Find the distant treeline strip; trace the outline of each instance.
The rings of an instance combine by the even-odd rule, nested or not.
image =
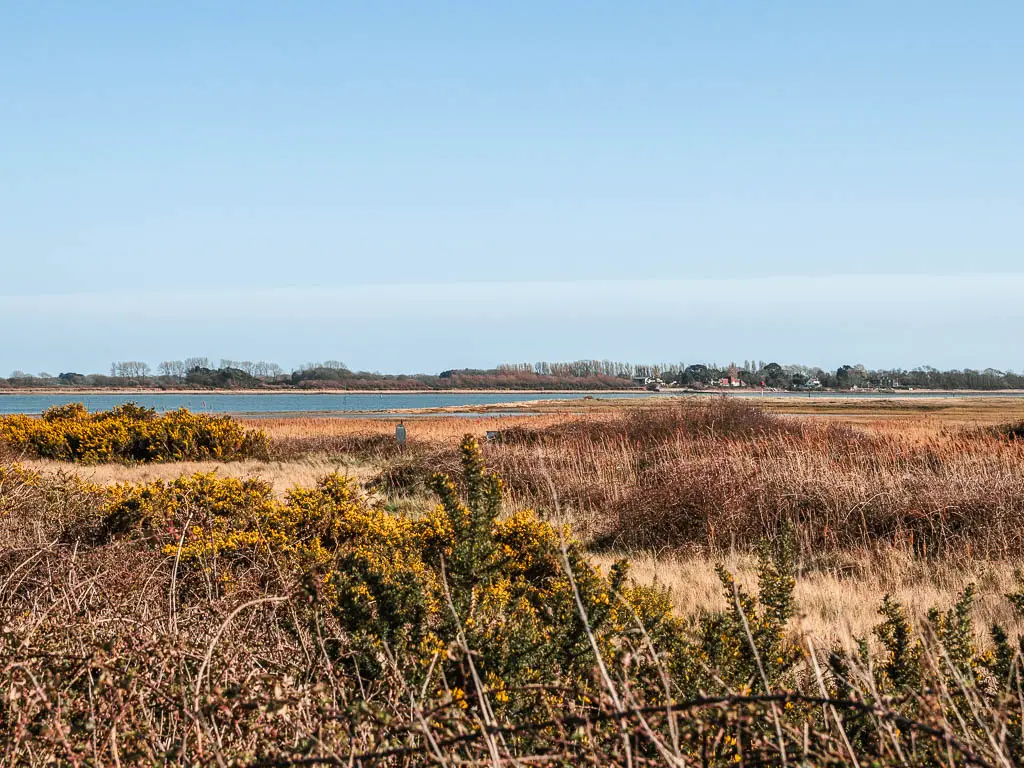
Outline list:
[[[67,372],[30,374],[16,369],[8,379],[0,379],[0,387],[23,389],[49,387],[106,388],[273,389],[280,388],[361,390],[538,389],[625,389],[653,383],[692,388],[719,386],[788,389],[972,389],[983,390],[1024,389],[1024,374],[988,368],[941,371],[928,366],[911,369],[869,369],[862,365],[844,365],[833,371],[818,367],[751,360],[726,365],[695,363],[639,364],[605,360],[503,364],[491,369],[450,369],[437,374],[387,374],[351,370],[341,361],[311,362],[288,373],[276,362],[221,359],[218,365],[203,356],[179,360],[162,361],[154,369],[145,361],[121,361],[112,363],[108,374]]]

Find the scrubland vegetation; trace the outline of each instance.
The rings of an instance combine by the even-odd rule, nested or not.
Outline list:
[[[1011,427],[871,428],[774,415],[728,400],[656,408],[601,411],[584,416],[413,423],[405,450],[388,437],[393,424],[336,420],[265,420],[257,432],[227,419],[225,445],[257,440],[265,454],[236,464],[174,464],[185,452],[137,456],[120,449],[81,456],[46,452],[80,427],[112,418],[71,409],[0,432],[11,458],[0,465],[0,604],[4,613],[0,718],[6,763],[298,765],[537,765],[1016,765],[1024,761],[1024,692],[1019,674],[1024,593],[1014,572],[1024,558],[1024,446]],[[857,599],[857,621],[843,622],[842,600]],[[63,439],[25,440],[32,430],[58,430]],[[484,443],[457,433],[497,431]],[[189,458],[242,457],[239,449]]]

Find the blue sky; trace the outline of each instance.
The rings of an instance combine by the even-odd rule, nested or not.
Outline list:
[[[104,369],[111,358],[260,357],[292,366],[311,358],[340,358],[359,368],[426,371],[520,359],[586,357],[674,360],[779,359],[823,364],[1024,367],[1021,278],[1024,269],[1024,5],[1014,2],[547,3],[107,2],[0,4],[0,370]]]

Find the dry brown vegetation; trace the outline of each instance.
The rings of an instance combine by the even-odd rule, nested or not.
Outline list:
[[[270,460],[81,466],[21,458],[22,470],[0,461],[0,608],[3,612],[0,719],[7,741],[2,762],[38,764],[533,764],[539,762],[652,765],[759,763],[860,764],[1011,765],[1022,753],[1016,635],[1022,628],[1019,568],[1024,558],[1024,443],[1009,429],[992,429],[995,414],[881,418],[774,414],[735,400],[698,399],[517,417],[408,419],[409,444],[402,450],[393,442],[395,419],[253,419],[271,440]],[[571,527],[594,563],[615,575],[617,557],[628,557],[635,586],[609,586],[574,559],[577,578],[589,585],[576,644],[545,678],[529,677],[547,641],[524,643],[512,611],[502,571],[485,571],[488,599],[450,584],[457,622],[442,631],[445,603],[427,600],[439,639],[433,662],[421,647],[391,645],[406,632],[400,611],[369,651],[348,604],[310,581],[309,557],[354,595],[372,595],[367,621],[379,622],[375,607],[424,575],[427,560],[410,560],[408,519],[430,532],[437,506],[435,470],[460,475],[459,435],[485,436],[484,458],[504,479],[505,513],[530,508]],[[210,503],[225,504],[214,481],[192,477],[181,488],[213,488],[164,508],[171,481],[194,472],[268,482],[257,518],[211,516]],[[337,531],[335,515],[355,515],[379,534],[324,548],[320,534],[293,546],[294,525]],[[527,563],[546,546],[550,563],[559,563],[552,530],[533,522],[509,563]],[[337,502],[317,480],[334,471],[357,479],[366,500]],[[620,589],[639,616],[634,627],[624,612],[607,627],[596,620],[610,593]],[[519,653],[514,682],[473,682],[472,664],[506,664]],[[530,621],[543,623],[554,594],[572,609],[572,590],[544,595]],[[146,523],[110,528],[110,493],[128,519]],[[456,486],[471,500],[479,495],[469,480]],[[462,506],[440,486],[456,519]],[[346,581],[371,563],[366,582]],[[223,485],[244,500],[247,486]]]
[[[791,414],[797,407],[784,400],[781,415],[745,401],[701,397],[644,401],[638,405],[590,401],[537,415],[404,418],[410,441],[404,452],[394,442],[394,428],[400,418],[283,417],[242,420],[270,436],[271,461],[71,467],[54,462],[28,461],[27,466],[46,471],[72,471],[95,483],[169,479],[195,471],[215,471],[222,476],[263,478],[280,494],[334,470],[358,478],[374,496],[415,515],[431,506],[425,483],[433,470],[457,470],[456,444],[461,435],[499,433],[499,439],[483,442],[488,461],[507,479],[506,504],[513,509],[535,508],[565,523],[595,551],[624,554],[638,563],[637,578],[657,575],[673,588],[676,605],[687,615],[707,604],[716,590],[713,563],[726,557],[741,573],[750,569],[747,553],[758,540],[792,525],[796,538],[802,575],[798,589],[805,624],[824,636],[843,637],[871,625],[878,594],[901,594],[914,616],[951,597],[971,581],[981,584],[983,595],[1007,591],[1024,552],[1024,443],[988,426],[1020,413],[1015,401],[996,399],[910,403],[920,411],[907,413],[905,404],[819,401],[799,405],[819,418]],[[1008,621],[1005,610],[996,608],[991,618]]]
[[[876,619],[877,597],[888,592],[899,597],[917,619],[933,605],[947,603],[969,583],[979,584],[982,623],[1013,622],[999,597],[1010,589],[1024,553],[1024,443],[1005,439],[1005,432],[977,427],[1013,416],[1015,401],[925,404],[917,416],[877,400],[874,412],[861,402],[852,413],[813,419],[761,411],[743,401],[695,398],[678,404],[593,409],[590,413],[491,419],[428,419],[410,424],[410,452],[400,456],[390,439],[394,422],[337,420],[319,427],[337,433],[378,435],[390,453],[370,466],[382,466],[372,487],[415,499],[433,467],[452,468],[451,440],[455,432],[501,430],[501,439],[485,444],[486,454],[507,480],[509,501],[515,508],[538,508],[567,522],[594,547],[628,556],[636,565],[636,578],[670,584],[677,606],[686,616],[721,602],[713,564],[723,557],[739,574],[751,574],[750,546],[790,524],[796,528],[802,574],[797,586],[800,625],[820,636],[840,638],[864,634]],[[270,434],[295,428],[284,420],[266,426]]]
[[[882,422],[894,419],[928,428],[939,426],[965,426],[1006,423],[1024,418],[1024,399],[1018,397],[991,395],[980,397],[948,395],[942,396],[889,398],[872,396],[836,398],[816,394],[814,397],[756,398],[751,401],[759,407],[777,414],[798,414],[840,419],[849,422],[854,421],[875,426]]]
[[[867,429],[838,422],[775,416],[738,401],[704,400],[658,408],[623,409],[551,423],[515,421],[486,445],[487,460],[505,477],[513,506],[538,508],[572,523],[576,532],[595,546],[622,549],[668,549],[716,554],[749,547],[792,526],[803,558],[826,558],[836,552],[869,551],[890,544],[926,558],[960,555],[1002,559],[1024,555],[1024,442],[974,429]],[[427,433],[417,435],[403,454],[380,432],[372,451],[382,464],[381,485],[392,494],[415,493],[431,470],[451,467],[455,455],[445,442]]]

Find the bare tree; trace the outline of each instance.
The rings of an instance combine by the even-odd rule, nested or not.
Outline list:
[[[212,367],[209,358],[205,357],[187,357],[184,361],[186,372],[191,371],[197,368],[204,368],[208,369]]]
[[[150,366],[145,361],[121,361],[113,363],[111,369],[113,375],[124,378],[140,378],[149,376],[151,371]]]
[[[185,362],[178,360],[173,360],[169,361],[164,361],[159,364],[158,369],[161,375],[171,377],[176,377],[180,378],[184,376],[186,372]]]

